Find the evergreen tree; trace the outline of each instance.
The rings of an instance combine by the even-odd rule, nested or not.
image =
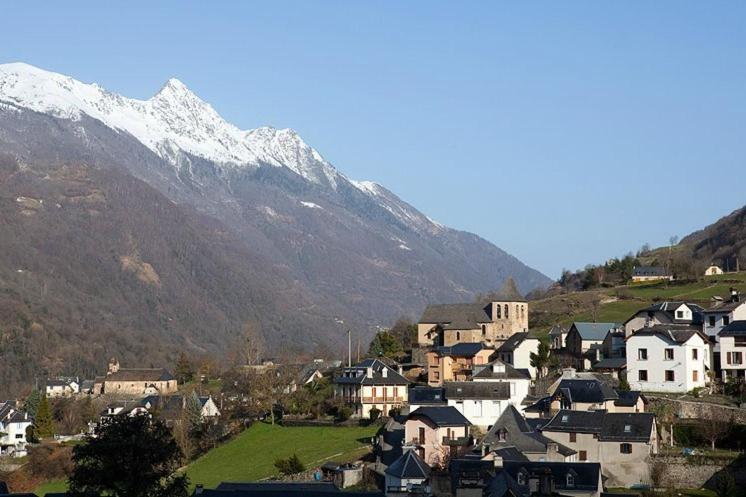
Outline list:
[[[182,352],[179,357],[176,364],[174,373],[179,384],[183,384],[187,383],[193,380],[195,372],[195,367],[186,355],[186,354]]]
[[[24,409],[33,419],[36,415],[42,396],[41,392],[38,389],[34,389],[29,395],[26,400],[24,404]]]
[[[34,426],[36,436],[41,439],[46,438],[54,437],[54,425],[51,410],[46,396],[41,396],[41,397],[36,414]]]
[[[185,419],[188,423],[191,430],[196,430],[201,424],[202,418],[201,409],[202,411],[202,406],[196,391],[192,391],[191,395],[186,400],[184,409],[185,411]]]
[[[370,345],[368,353],[370,356],[377,357],[382,357],[395,358],[403,353],[402,343],[389,331],[379,331],[376,335]]]
[[[626,378],[627,377],[621,377],[619,383],[618,389],[617,390],[621,392],[629,392],[630,390],[630,386]]]
[[[550,363],[550,348],[548,344],[545,340],[541,340],[536,353],[532,352],[530,354],[530,365],[536,369],[537,378],[541,378],[545,375],[546,369]]]
[[[176,473],[182,462],[183,455],[170,430],[162,421],[151,419],[147,416],[114,416],[111,421],[98,427],[95,435],[87,438],[86,443],[75,446],[73,450],[73,460],[74,468],[69,478],[69,493],[74,496],[95,495],[106,495],[112,497],[188,497],[188,479],[185,475]]]

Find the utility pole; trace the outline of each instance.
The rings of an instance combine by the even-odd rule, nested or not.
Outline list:
[[[351,332],[348,328],[347,335],[348,333],[348,367],[351,367]]]
[[[357,349],[357,361],[359,364],[360,360],[360,339],[358,336]]]

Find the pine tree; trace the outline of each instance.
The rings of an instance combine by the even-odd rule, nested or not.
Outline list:
[[[54,437],[54,426],[50,407],[46,396],[41,396],[36,414],[34,426],[36,436],[41,439],[46,438]]]
[[[33,419],[36,415],[42,396],[41,392],[38,389],[34,389],[29,395],[26,400],[24,404],[24,409]]]
[[[195,430],[201,425],[202,417],[201,410],[202,412],[202,406],[199,398],[196,392],[194,390],[191,395],[186,399],[185,410],[185,417],[191,430]]]
[[[179,357],[176,364],[175,369],[175,375],[177,379],[178,383],[183,384],[187,383],[193,380],[195,372],[194,366],[185,353],[182,352]]]

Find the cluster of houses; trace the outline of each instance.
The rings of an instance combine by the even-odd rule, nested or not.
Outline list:
[[[708,308],[686,302],[660,302],[639,310],[623,323],[574,323],[569,327],[554,326],[549,334],[551,353],[562,366],[552,377],[544,377],[531,356],[538,353],[540,341],[528,331],[529,303],[517,295],[504,295],[484,304],[430,305],[418,322],[418,345],[412,350],[411,361],[400,365],[386,358],[368,359],[342,370],[334,379],[335,396],[347,403],[356,417],[389,416],[377,443],[377,469],[384,479],[386,495],[430,495],[447,483],[440,481],[445,473],[453,495],[532,495],[542,484],[563,494],[597,496],[607,487],[630,487],[650,484],[650,456],[658,453],[658,437],[654,414],[647,412],[646,393],[687,392],[708,386],[713,379],[744,378],[746,371],[746,304],[735,289],[727,298],[715,299]]]

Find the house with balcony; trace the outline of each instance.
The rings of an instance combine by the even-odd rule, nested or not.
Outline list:
[[[636,331],[626,339],[627,379],[631,389],[646,392],[684,393],[696,388],[704,388],[708,383],[708,373],[710,369],[710,340],[698,328],[686,326],[658,325]]]
[[[17,408],[15,401],[7,401],[0,403],[0,456],[23,457],[27,455],[27,448],[28,442],[26,433],[28,428],[32,426],[33,420],[26,412]]]
[[[428,385],[433,386],[439,386],[448,381],[467,381],[471,379],[476,367],[488,364],[495,352],[494,348],[487,347],[481,343],[461,343],[450,346],[434,347],[426,353],[428,368]]]
[[[728,378],[738,378],[742,380],[746,379],[746,320],[736,320],[721,329],[718,334],[718,338],[720,350],[721,368],[721,376],[723,381],[727,381]]]
[[[464,454],[471,445],[470,430],[471,422],[455,408],[451,406],[442,407],[421,407],[409,414],[404,424],[405,428],[404,449],[410,448],[416,451],[417,455],[431,467],[444,467],[449,460]]]
[[[547,423],[540,428],[543,435],[576,451],[578,462],[597,462],[601,464],[607,486],[629,486],[649,483],[649,457],[658,453],[658,442],[654,415],[650,413],[610,413],[603,411],[583,411],[561,410]]]
[[[384,416],[389,415],[392,409],[399,409],[408,403],[408,396],[409,380],[403,377],[400,371],[396,370],[377,359],[367,359],[354,366],[343,368],[341,373],[333,379],[334,396],[350,406],[353,411],[353,416],[359,418],[369,417],[371,410],[375,408]]]

